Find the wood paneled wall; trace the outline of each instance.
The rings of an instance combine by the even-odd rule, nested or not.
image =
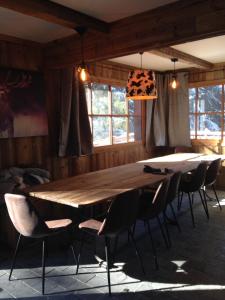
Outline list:
[[[29,43],[15,39],[2,40],[0,35],[0,66],[6,67],[10,67],[28,70],[38,70],[43,71],[45,80],[46,103],[48,116],[49,130],[49,135],[44,137],[30,137],[20,138],[0,139],[0,169],[17,165],[33,165],[46,167],[52,174],[53,178],[61,178],[86,172],[93,171],[132,162],[146,158],[148,155],[141,143],[101,148],[97,149],[96,152],[91,155],[78,158],[72,157],[61,158],[57,157],[57,146],[59,127],[58,129],[59,111],[59,98],[55,91],[55,85],[59,70],[43,70],[42,57],[42,46],[36,43]],[[115,64],[110,67],[109,63],[100,64],[100,63],[90,65],[91,74],[95,80],[99,80],[103,82],[109,80],[111,84],[116,84],[120,85],[126,82],[129,69],[125,67],[120,67]]]
[[[223,64],[217,64],[213,69],[206,71],[200,70],[194,71],[189,73],[189,80],[190,86],[201,86],[214,84],[223,83],[225,82],[225,63]]]

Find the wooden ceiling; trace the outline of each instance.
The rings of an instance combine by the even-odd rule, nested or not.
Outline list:
[[[210,68],[214,65],[208,62],[187,54],[170,47],[170,46],[182,43],[225,34],[225,0],[182,0],[148,11],[110,23],[99,20],[93,17],[53,2],[45,0],[0,0],[0,6],[6,8],[34,17],[70,28],[74,28],[78,25],[86,26],[89,29],[84,38],[84,55],[85,61],[90,62],[107,59],[144,51],[152,51],[159,56],[168,57],[174,56],[183,61],[193,63],[202,68]],[[78,35],[73,36],[45,44],[45,58],[46,66],[53,68],[79,63],[81,59],[80,40]]]

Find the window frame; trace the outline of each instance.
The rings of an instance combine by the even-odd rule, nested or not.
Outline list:
[[[90,95],[91,99],[90,103],[91,107],[91,112],[90,114],[88,109],[88,116],[91,121],[90,126],[91,124],[91,130],[93,130],[93,117],[108,117],[110,118],[109,133],[110,140],[110,144],[102,145],[94,145],[93,136],[92,138],[94,150],[96,152],[100,152],[105,149],[109,149],[107,150],[114,149],[123,148],[127,146],[145,144],[145,121],[144,123],[146,112],[146,108],[145,101],[141,101],[140,106],[140,114],[135,114],[133,115],[129,114],[128,100],[126,99],[125,98],[126,112],[125,114],[112,114],[112,87],[119,88],[125,88],[125,85],[121,84],[117,84],[109,83],[99,81],[95,80],[97,81],[91,81],[86,84],[89,88]],[[108,94],[109,94],[108,98],[109,100],[110,114],[94,114],[93,111],[92,104],[93,106],[92,97],[92,84],[107,85],[108,87]],[[113,125],[112,127],[113,121],[113,117],[124,117],[126,118],[127,138],[127,142],[119,143],[113,143]],[[141,139],[139,140],[129,141],[129,117],[133,117],[131,116],[135,117],[140,118],[141,126]]]
[[[194,116],[194,121],[195,127],[194,138],[193,135],[191,137],[191,128],[190,131],[190,136],[191,140],[197,140],[204,141],[202,140],[222,141],[225,139],[225,127],[224,129],[225,122],[224,117],[225,119],[225,110],[224,112],[225,106],[225,82],[224,80],[222,81],[209,82],[203,83],[205,82],[199,82],[195,84],[194,83],[190,84],[189,85],[189,90],[191,89],[195,89],[195,99],[194,104],[195,110],[194,112],[190,112],[190,107],[189,110],[189,121],[191,115]],[[221,111],[217,111],[215,112],[211,111],[205,112],[198,112],[199,94],[198,90],[201,88],[211,87],[215,87],[216,86],[222,86],[221,93]],[[221,116],[221,124],[220,122],[221,128],[220,137],[211,137],[201,138],[201,137],[198,133],[198,117],[202,115],[217,115]]]

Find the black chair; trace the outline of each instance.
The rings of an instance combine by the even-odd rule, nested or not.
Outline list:
[[[206,198],[204,192],[202,197],[201,188],[203,187],[206,175],[207,168],[207,164],[203,162],[198,165],[198,166],[192,173],[185,176],[182,176],[180,184],[180,187],[181,197],[178,198],[178,209],[180,209],[182,204],[183,194],[185,193],[188,195],[189,203],[191,214],[193,227],[195,227],[195,223],[193,211],[194,193],[198,192],[205,212],[208,219],[209,219],[209,215],[207,203]]]
[[[169,242],[164,231],[162,223],[159,216],[162,212],[163,216],[165,222],[166,221],[165,214],[165,210],[167,202],[167,196],[170,180],[169,176],[162,181],[162,182],[157,189],[154,195],[154,197],[151,196],[154,194],[146,192],[142,194],[140,198],[140,202],[138,215],[138,219],[142,220],[147,228],[151,240],[153,255],[154,255],[155,265],[157,270],[158,268],[158,262],[156,249],[155,247],[153,238],[150,224],[150,220],[154,219],[156,218],[158,222],[162,235],[167,247],[170,247]]]
[[[8,211],[11,220],[14,226],[19,233],[19,235],[16,247],[13,258],[10,272],[9,277],[10,281],[15,264],[21,240],[22,237],[26,237],[38,239],[42,239],[42,294],[44,294],[45,288],[45,264],[47,248],[47,239],[53,235],[60,234],[62,231],[71,229],[72,221],[69,219],[63,219],[48,221],[44,221],[38,214],[35,209],[30,202],[26,197],[22,195],[10,194],[5,194],[5,201]],[[71,246],[72,254],[77,263],[77,259],[72,244]]]
[[[169,205],[170,208],[174,219],[174,223],[177,227],[180,232],[181,230],[181,229],[173,207],[172,203],[176,197],[177,197],[179,192],[179,188],[181,177],[181,172],[176,172],[171,176],[170,181],[170,183],[167,195],[167,202],[166,211]],[[170,219],[167,220],[171,223],[172,223]]]
[[[205,196],[208,196],[206,192],[206,188],[210,186],[211,186],[214,192],[216,199],[217,202],[219,206],[220,210],[222,210],[222,208],[219,201],[215,187],[215,184],[217,177],[218,176],[221,164],[221,160],[220,158],[213,161],[212,161],[207,170],[205,180],[204,185],[202,189]],[[209,198],[211,199],[210,196]]]
[[[120,195],[112,201],[110,206],[107,212],[105,217],[100,221],[95,219],[90,219],[79,224],[79,228],[85,232],[92,235],[96,236],[103,236],[105,241],[105,253],[107,265],[107,271],[108,283],[109,295],[111,295],[110,270],[112,259],[110,248],[110,241],[114,238],[117,245],[118,236],[123,232],[127,231],[135,249],[138,258],[143,272],[145,275],[143,264],[139,253],[136,244],[131,228],[136,220],[138,210],[139,198],[139,191],[130,191]],[[78,256],[77,272],[78,274],[79,265],[84,239],[82,239]],[[114,258],[115,253],[113,253]]]

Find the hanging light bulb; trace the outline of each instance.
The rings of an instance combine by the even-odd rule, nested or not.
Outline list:
[[[171,86],[174,90],[175,89],[177,88],[177,83],[176,76],[173,75],[172,77],[172,81]]]
[[[78,66],[78,71],[80,80],[84,82],[86,82],[88,78],[88,73],[86,65],[83,63],[82,64]]]
[[[178,85],[177,80],[177,78],[175,70],[175,63],[179,60],[176,58],[171,58],[171,60],[174,64],[174,69],[172,77],[171,87],[174,89],[176,89]]]
[[[88,69],[84,61],[84,52],[83,41],[83,37],[87,30],[87,28],[83,26],[77,26],[75,30],[77,31],[80,36],[81,40],[81,51],[82,61],[80,65],[78,66],[77,70],[79,74],[79,77],[82,82],[86,82],[88,79],[89,78]]]

